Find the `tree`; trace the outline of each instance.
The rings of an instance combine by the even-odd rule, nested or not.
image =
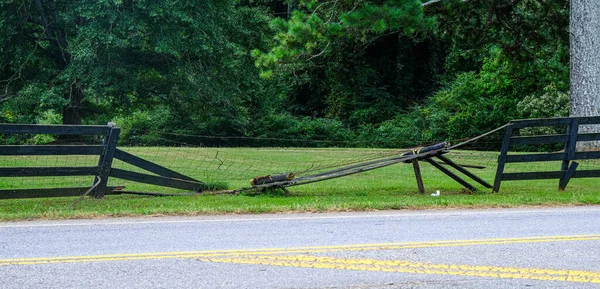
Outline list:
[[[600,43],[600,2],[593,0],[571,0],[570,28],[571,44],[571,115],[576,116],[600,116],[600,50],[598,46]],[[600,132],[600,126],[591,126],[580,126],[580,131],[585,133]],[[592,147],[600,147],[600,142],[595,142],[581,145],[579,149],[588,149]]]
[[[10,122],[35,122],[44,111],[53,110],[62,115],[64,124],[79,124],[101,113],[110,119],[116,115],[156,109],[160,106],[171,112],[169,121],[176,122],[183,126],[192,123],[198,127],[204,125],[226,127],[239,131],[243,123],[247,122],[248,106],[259,92],[257,71],[250,56],[250,48],[264,46],[268,17],[257,9],[239,6],[237,0],[159,1],[108,0],[104,1],[0,0],[0,96],[2,103],[1,114]]]
[[[428,98],[429,102],[423,110],[432,139],[459,139],[471,135],[481,134],[504,124],[512,119],[532,117],[531,113],[521,108],[540,104],[555,95],[564,95],[568,93],[569,85],[569,36],[568,32],[569,10],[569,0],[505,0],[481,1],[444,0],[427,7],[426,12],[436,15],[438,36],[448,43],[448,53],[446,59],[446,70],[442,81],[446,86]],[[552,117],[565,110],[555,111],[553,105],[537,106],[536,117]],[[564,104],[563,100],[548,102]]]
[[[441,54],[436,55],[435,40],[422,38],[432,26],[432,20],[424,16],[421,0],[399,1],[352,1],[348,0],[330,1],[301,0],[293,1],[294,9],[289,20],[275,19],[272,24],[276,30],[275,45],[268,51],[256,52],[258,65],[263,69],[263,75],[288,84],[288,106],[295,115],[333,118],[341,120],[353,127],[365,124],[377,123],[395,116],[435,89],[435,78],[431,76],[441,64]]]

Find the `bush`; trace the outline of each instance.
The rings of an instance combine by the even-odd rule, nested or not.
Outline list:
[[[345,127],[342,122],[334,119],[316,118],[305,117],[301,118],[295,117],[285,113],[268,115],[258,121],[258,125],[252,128],[251,136],[266,139],[254,141],[253,146],[294,146],[298,147],[311,146],[325,147],[328,146],[351,146],[355,139],[353,131]]]
[[[139,145],[160,145],[166,143],[158,132],[162,131],[165,127],[168,127],[168,121],[170,112],[168,107],[158,107],[150,111],[136,111],[127,116],[121,116],[113,119],[117,126],[121,128],[120,140],[120,144]]]
[[[518,65],[507,60],[498,48],[492,47],[479,73],[469,72],[461,73],[443,89],[434,94],[423,109],[428,129],[424,133],[424,139],[433,140],[443,139],[448,140],[461,139],[478,135],[499,127],[514,119],[533,116],[532,106],[538,105],[532,96],[526,99],[525,95],[538,95],[543,89],[545,83],[552,83],[553,78],[546,76],[547,73],[536,68],[534,63],[530,65],[524,64]],[[557,106],[551,106],[544,111],[550,111]],[[550,93],[545,98],[551,99],[554,95]],[[520,104],[523,110],[517,109]]]
[[[425,119],[421,110],[417,107],[412,111],[406,114],[399,115],[391,120],[385,121],[378,125],[364,125],[360,127],[358,133],[361,146],[370,147],[403,148],[411,147],[420,145],[424,143],[423,134],[425,126]]]
[[[568,92],[559,91],[554,83],[543,88],[543,93],[539,94],[533,94],[526,96],[523,100],[518,103],[517,108],[519,114],[526,118],[543,118],[568,117],[570,109],[570,97]],[[535,128],[526,128],[520,130],[521,135],[532,135],[555,134],[565,133],[565,132],[563,127],[537,127]]]
[[[569,117],[570,105],[570,96],[568,92],[559,91],[554,83],[546,86],[541,94],[530,94],[517,104],[517,109],[520,115],[526,118],[542,118],[565,117]]]

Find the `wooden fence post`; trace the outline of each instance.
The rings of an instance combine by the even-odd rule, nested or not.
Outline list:
[[[559,181],[559,191],[564,191],[569,181],[574,174],[579,164],[573,161],[575,159],[575,155],[577,142],[579,125],[579,118],[573,118],[571,123],[569,127],[567,127],[567,133],[569,137],[568,141],[565,143],[564,152],[564,158],[562,164],[561,171],[564,171],[564,174]]]
[[[102,166],[104,158],[105,155],[107,150],[106,149],[108,142],[109,137],[111,129],[109,127],[108,133],[104,135],[101,145],[103,146],[102,151],[99,156],[98,162],[98,166],[99,168]],[[94,178],[94,179],[92,186],[94,183],[95,185],[98,180],[99,172]]]
[[[566,171],[568,170],[570,161],[574,159],[576,147],[578,133],[579,123],[579,118],[573,118],[570,125],[567,128],[567,134],[569,138],[564,147],[565,159],[563,159],[561,170]]]
[[[504,136],[500,155],[499,157],[497,170],[494,183],[493,192],[499,192],[500,187],[504,171],[505,164],[508,151],[510,146],[510,142],[512,134],[513,129],[513,125],[511,122],[506,128]]]
[[[419,164],[418,159],[413,159],[412,162],[413,167],[417,183],[418,189],[420,193],[425,193],[425,190],[423,182]]]
[[[95,198],[103,198],[107,192],[108,188],[107,189],[108,180],[117,145],[120,133],[120,128],[113,126],[105,139],[104,145],[105,147],[104,152],[100,159],[98,176],[96,177],[100,178],[99,183],[95,190],[94,195]]]
[[[570,180],[573,176],[579,164],[577,162],[573,161],[569,167],[568,169],[564,174],[559,181],[559,191],[564,191]]]

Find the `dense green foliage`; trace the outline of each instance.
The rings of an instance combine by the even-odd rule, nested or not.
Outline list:
[[[0,1],[1,52],[2,76],[4,89],[2,113],[3,121],[14,122],[38,122],[48,110],[62,115],[62,122],[74,124],[96,121],[105,122],[119,116],[143,114],[166,118],[162,125],[218,133],[243,133],[249,115],[260,100],[255,99],[264,89],[249,53],[250,49],[264,46],[266,42],[268,16],[256,9],[236,6],[235,1],[90,1],[78,2],[30,1]]]
[[[458,139],[484,132],[515,118],[567,115],[565,98],[569,85],[568,0],[444,0],[424,5],[422,0],[393,1],[389,0],[360,1],[270,0],[137,1],[119,0],[85,1],[0,0],[0,122],[90,124],[114,121],[124,128],[124,140],[132,141],[133,132],[158,130],[197,135],[296,139],[296,142],[248,141],[241,139],[207,139],[206,145],[314,145],[306,140],[329,140],[322,145],[379,146],[397,147],[444,139]]]

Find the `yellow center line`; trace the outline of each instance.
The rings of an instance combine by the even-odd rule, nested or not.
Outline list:
[[[231,257],[251,255],[305,254],[308,253],[320,253],[354,251],[367,251],[392,250],[422,248],[467,246],[484,245],[501,245],[523,243],[559,242],[578,241],[596,241],[600,240],[600,234],[595,235],[561,236],[527,237],[529,238],[504,238],[473,240],[460,240],[425,242],[385,243],[381,244],[361,244],[330,246],[315,246],[291,248],[273,248],[238,250],[214,250],[179,252],[160,252],[117,254],[96,255],[84,256],[70,256],[31,258],[0,259],[0,266],[52,264],[59,263],[101,262],[114,261],[128,261],[158,259],[187,259],[217,257]]]
[[[484,277],[515,279],[524,279],[548,281],[561,281],[591,283],[600,283],[600,272],[573,270],[564,270],[529,268],[518,268],[491,266],[482,266],[447,264],[433,264],[420,262],[393,260],[362,259],[354,258],[349,259],[303,255],[291,256],[270,256],[251,255],[229,258],[225,257],[211,258],[202,258],[198,260],[206,262],[267,265],[272,266],[295,267],[327,269],[388,272],[445,275]]]

